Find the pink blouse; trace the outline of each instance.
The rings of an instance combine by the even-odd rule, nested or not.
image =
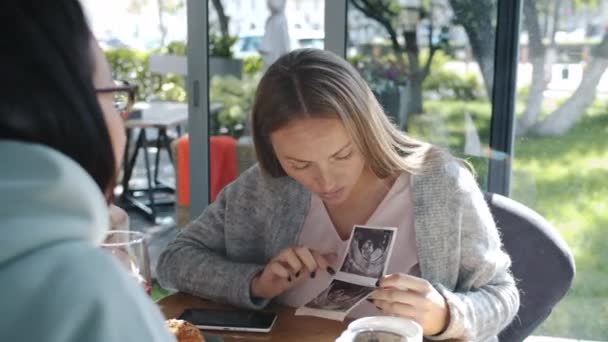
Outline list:
[[[387,274],[399,272],[419,276],[417,252],[414,227],[413,206],[410,189],[410,175],[404,171],[397,179],[385,197],[367,221],[359,223],[362,225],[382,227],[397,227],[398,231],[392,254],[388,262]],[[318,251],[322,254],[336,253],[338,262],[342,260],[346,251],[348,241],[341,241],[321,199],[313,193],[310,208],[299,237],[298,244]],[[326,271],[318,272],[314,279],[307,280],[282,294],[278,299],[280,303],[293,307],[298,307],[302,306],[311,300],[328,286],[332,278]],[[378,315],[382,314],[371,303],[364,301],[350,312],[348,316],[354,318]]]

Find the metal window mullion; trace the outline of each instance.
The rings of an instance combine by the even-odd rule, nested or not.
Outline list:
[[[494,60],[494,79],[492,95],[492,112],[490,134],[490,147],[492,152],[489,162],[488,185],[488,191],[508,196],[510,192],[511,163],[513,150],[513,141],[515,109],[516,83],[519,43],[521,7],[522,0],[498,0],[496,36]],[[498,158],[492,156],[506,156]]]
[[[188,39],[187,60],[188,66],[187,86],[188,94],[188,118],[190,183],[190,205],[189,214],[191,219],[198,217],[209,203],[209,132],[208,128],[209,114],[208,81],[208,0],[187,0]]]
[[[325,0],[325,44],[324,49],[333,52],[342,57],[346,57],[347,27],[347,0]]]

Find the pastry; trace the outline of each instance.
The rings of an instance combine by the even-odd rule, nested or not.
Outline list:
[[[197,327],[186,321],[182,320],[172,319],[166,320],[166,324],[169,330],[176,338],[178,342],[204,342],[204,339],[200,331]]]

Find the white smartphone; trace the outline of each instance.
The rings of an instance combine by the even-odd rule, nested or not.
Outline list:
[[[276,314],[269,312],[248,311],[244,310],[235,311],[207,309],[187,309],[177,318],[187,321],[201,329],[206,330],[234,331],[243,332],[259,332],[266,333],[270,332],[277,318]]]

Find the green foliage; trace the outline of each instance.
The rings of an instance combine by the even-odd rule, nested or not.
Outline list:
[[[580,9],[585,7],[593,9],[596,9],[599,5],[599,1],[597,0],[574,0],[572,1],[575,10],[580,10]]]
[[[431,60],[431,65],[430,69],[433,70],[443,69],[447,63],[455,59],[449,54],[441,50],[435,52],[432,62]],[[420,62],[428,60],[429,51],[428,49],[423,49],[420,54]]]
[[[164,75],[153,74],[149,71],[148,64],[148,59],[149,53],[137,51],[130,49],[120,48],[104,51],[113,72],[115,79],[125,80],[138,86],[138,100],[143,101],[147,101],[153,99],[168,101],[177,101],[182,102],[186,101],[186,93],[183,76],[170,74]],[[186,45],[182,42],[172,42],[164,48],[155,51],[152,53],[164,53],[181,55],[185,55],[186,51]]]
[[[222,109],[213,120],[212,124],[213,128],[211,134],[229,134],[237,137],[242,134],[246,124],[249,113],[253,104],[254,97],[259,78],[248,76],[242,80],[230,75],[228,76],[216,76],[211,80],[210,89],[210,101],[213,103],[218,103],[222,105]]]
[[[608,105],[597,100],[576,125],[564,135],[556,137],[526,137],[518,139],[515,143],[514,151],[511,196],[537,211],[558,230],[573,252],[576,264],[577,274],[572,288],[566,297],[556,307],[545,323],[535,330],[534,335],[557,336],[579,340],[605,340],[608,335],[608,327],[600,317],[608,317],[608,249],[608,243],[605,237],[608,224],[608,212],[607,208],[608,188],[605,181],[608,176],[608,144],[604,137],[608,135]],[[448,147],[456,155],[462,156],[465,140],[465,115],[471,115],[483,145],[489,141],[491,107],[489,102],[477,101],[425,101],[425,114],[409,118],[409,134]],[[486,175],[487,158],[470,158],[480,177]],[[478,179],[482,185],[486,180]]]
[[[358,71],[367,83],[373,92],[379,94],[396,90],[399,86],[403,86],[407,83],[406,72],[403,66],[398,63],[397,58],[394,53],[390,52],[384,54],[380,53],[381,47],[372,47],[374,53],[357,55],[349,58],[349,60]]]
[[[248,114],[251,108],[262,65],[261,57],[256,56],[245,59],[243,69],[246,78],[240,80],[232,76],[220,77],[215,77],[211,80],[210,89],[210,102],[222,104],[222,109],[216,116],[212,117],[212,129],[211,134],[228,134],[237,136],[243,133]],[[129,49],[113,49],[104,52],[116,79],[125,80],[138,86],[138,100],[143,101],[156,100],[186,102],[187,94],[183,77],[179,75],[168,74],[164,75],[152,74],[148,67],[148,53],[136,51]],[[151,53],[186,55],[186,44],[182,42],[172,42],[164,47]]]
[[[434,98],[448,99],[473,100],[481,99],[484,95],[484,87],[473,72],[462,75],[452,71],[446,70],[445,65],[453,58],[443,51],[436,51],[431,63],[430,71],[423,84],[423,90]],[[399,86],[407,86],[406,72],[400,66],[393,52],[380,53],[377,58],[374,53],[354,55],[348,59],[351,64],[355,66],[372,90],[376,93],[384,93],[395,89]],[[421,63],[427,60],[429,52],[427,48],[420,53]],[[373,51],[375,47],[369,47]]]
[[[517,88],[516,98],[519,100],[524,100],[528,98],[530,91],[530,86],[528,85],[521,87],[518,90]]]
[[[243,72],[245,75],[254,76],[258,74],[262,71],[263,65],[263,61],[261,57],[257,55],[253,55],[255,56],[250,56],[245,58],[243,61]]]
[[[443,69],[441,70],[435,70],[431,71],[423,83],[423,90],[426,92],[443,99],[477,100],[483,97],[484,92],[483,88],[476,75],[470,72],[463,75],[447,70]]]
[[[185,42],[181,41],[172,41],[164,47],[159,50],[155,51],[155,53],[167,54],[183,56],[187,55],[187,46]]]
[[[219,35],[211,32],[209,34],[209,51],[211,56],[221,57],[228,58],[232,58],[233,56],[232,47],[238,38],[236,37]]]
[[[608,327],[600,317],[608,317],[608,243],[605,238],[608,221],[608,213],[606,209],[608,165],[608,145],[604,137],[608,134],[608,109],[605,102],[596,101],[576,125],[565,134],[557,137],[526,137],[515,141],[515,158],[513,166],[513,187],[512,191],[514,198],[532,207],[547,219],[561,234],[573,252],[576,264],[576,277],[573,286],[565,300],[559,303],[550,317],[538,330],[538,334],[588,340],[605,340],[608,335]]]
[[[446,69],[446,65],[452,58],[446,53],[442,51],[437,51],[432,61],[429,74],[425,79],[423,83],[423,88],[425,95],[430,95],[434,98],[439,98],[449,100],[477,100],[483,98],[484,94],[484,90],[483,86],[474,73],[470,72],[462,75],[456,72],[452,71]],[[424,51],[420,59],[427,60],[428,51]]]
[[[468,115],[474,122],[481,141],[487,143],[489,139],[491,112],[491,106],[489,102],[483,101],[441,100],[437,101],[425,101],[424,106],[425,115],[411,116],[408,122],[408,132],[415,136],[420,137],[427,141],[443,146],[449,147],[455,154],[462,154],[465,144],[465,117]]]
[[[152,78],[148,68],[148,53],[140,52],[125,48],[118,48],[105,51],[106,58],[108,61],[113,72],[113,76],[115,79],[124,80],[137,85],[138,87],[138,100],[145,100],[152,95],[155,82]]]

